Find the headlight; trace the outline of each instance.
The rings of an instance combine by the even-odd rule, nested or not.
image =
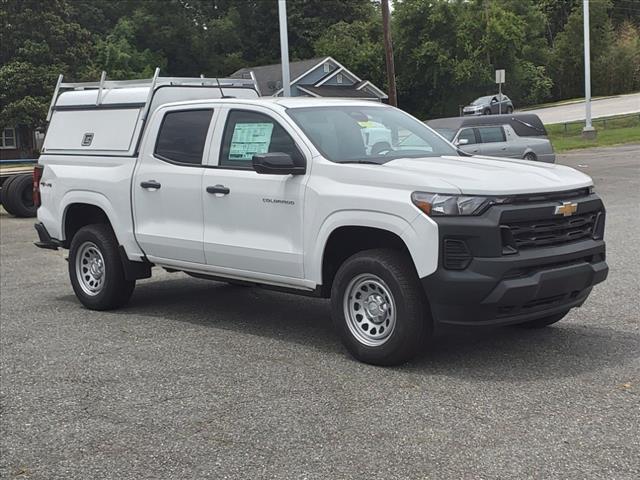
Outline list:
[[[482,213],[491,205],[504,203],[509,199],[498,197],[470,196],[466,195],[455,195],[441,194],[422,192],[414,192],[411,197],[412,201],[421,211],[430,216],[445,216],[478,215]]]

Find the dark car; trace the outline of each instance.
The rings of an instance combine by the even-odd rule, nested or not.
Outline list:
[[[469,105],[463,108],[463,115],[478,115],[505,114],[509,114],[513,112],[514,108],[513,104],[509,97],[503,94],[492,95],[480,97],[475,100]]]
[[[555,155],[551,143],[547,137],[546,129],[537,115],[533,114],[513,114],[509,115],[497,115],[489,117],[455,117],[430,120],[425,123],[461,150],[474,155],[479,155],[504,157],[554,163]]]

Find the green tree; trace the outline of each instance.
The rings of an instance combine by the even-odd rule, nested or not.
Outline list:
[[[0,34],[0,106],[0,125],[11,125],[26,124],[32,126],[43,125],[57,76],[62,73],[69,79],[79,79],[89,62],[93,52],[92,37],[88,31],[70,19],[71,8],[66,0],[52,0],[45,2],[34,0],[3,0],[0,4],[0,19],[2,26]]]
[[[548,49],[544,34],[544,14],[534,0],[489,0],[438,2],[427,0],[406,0],[396,5],[394,12],[394,20],[401,105],[412,105],[421,116],[457,115],[459,105],[465,104],[477,96],[495,93],[494,69],[507,70],[506,90],[518,105],[545,100],[548,96],[552,82],[545,67],[548,56]]]
[[[594,71],[593,76],[594,90],[597,89],[598,94],[608,95],[636,91],[640,90],[640,27],[628,21],[621,25],[615,33],[615,40],[608,53],[597,57],[597,67]]]
[[[104,39],[98,38],[95,49],[96,53],[88,69],[87,76],[97,78],[102,70],[107,72],[110,79],[148,78],[153,75],[155,67],[165,68],[167,63],[161,54],[152,52],[148,49],[140,51],[133,45],[135,30],[132,19],[124,17],[120,19],[111,32]]]
[[[582,53],[584,48],[582,3],[575,6],[563,31],[557,35],[553,50],[549,67],[554,83],[554,97],[559,98],[570,98],[584,95],[584,57]],[[606,86],[596,73],[606,67],[607,59],[611,53],[614,36],[612,23],[608,14],[611,4],[610,0],[601,0],[590,3],[590,45],[592,58],[591,69],[595,75],[593,85],[593,94],[606,94]]]
[[[384,85],[385,70],[384,49],[381,41],[382,31],[380,17],[377,15],[367,21],[355,21],[351,23],[339,22],[328,28],[315,43],[314,49],[316,56],[331,56],[357,74],[379,85]]]

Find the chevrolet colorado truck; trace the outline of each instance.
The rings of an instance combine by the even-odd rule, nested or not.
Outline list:
[[[196,277],[252,285],[330,299],[333,322],[348,351],[359,360],[380,366],[409,361],[432,335],[436,324],[547,326],[560,320],[573,308],[583,304],[594,286],[607,278],[604,235],[605,209],[588,176],[567,166],[466,155],[420,121],[398,109],[371,101],[317,98],[259,98],[253,87],[222,79],[165,80],[157,76],[148,83],[102,81],[98,84],[63,84],[53,97],[49,127],[34,178],[40,248],[68,249],[68,272],[75,295],[86,308],[97,310],[115,309],[129,301],[137,280],[150,277],[153,267],[185,272]],[[388,148],[369,149],[362,135],[363,119],[390,131]]]

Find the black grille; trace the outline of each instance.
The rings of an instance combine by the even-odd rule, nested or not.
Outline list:
[[[506,224],[511,233],[510,246],[514,247],[519,250],[529,248],[562,244],[579,240],[593,236],[594,226],[598,213],[594,211],[569,217],[563,217],[552,219],[545,219],[514,222]]]

